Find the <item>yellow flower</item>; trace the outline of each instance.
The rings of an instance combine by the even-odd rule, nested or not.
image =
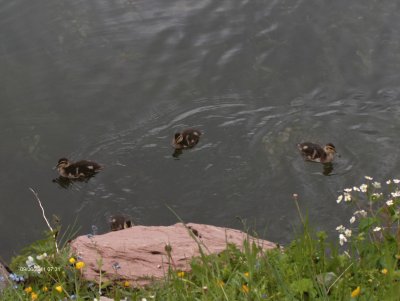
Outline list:
[[[225,285],[224,281],[220,280],[217,280],[217,285],[221,287],[223,287]]]
[[[59,285],[55,287],[55,290],[60,293],[64,290],[63,289],[61,285]]]
[[[351,296],[353,298],[354,298],[360,295],[361,289],[359,285],[355,290],[352,291]]]
[[[43,292],[47,292],[48,290],[48,289],[45,285],[42,289]]]
[[[245,284],[243,284],[242,287],[242,291],[247,294],[249,291],[249,287]]]
[[[130,285],[129,281],[125,281],[123,284],[124,287],[129,287]]]
[[[85,263],[82,261],[78,261],[75,266],[75,268],[79,270],[85,267]]]
[[[388,270],[385,268],[381,270],[381,273],[385,275],[388,273]]]
[[[244,276],[248,278],[249,276],[249,272],[245,272],[244,275]]]
[[[185,276],[185,272],[181,271],[182,272],[178,272],[177,275],[178,277],[183,278]]]
[[[32,292],[32,287],[30,286],[26,288],[25,287],[24,291],[29,294],[30,293]]]
[[[74,257],[70,257],[72,258],[69,258],[69,262],[70,264],[74,264],[76,261]]]
[[[38,294],[34,292],[32,292],[31,295],[31,300],[33,301],[37,299],[38,298]]]

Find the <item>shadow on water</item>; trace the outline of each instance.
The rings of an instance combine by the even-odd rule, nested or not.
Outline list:
[[[90,179],[91,178],[95,176],[96,175],[92,175],[84,178],[72,179],[60,176],[59,177],[52,180],[52,182],[58,184],[58,186],[64,189],[72,188],[75,183],[88,183]]]
[[[332,174],[334,167],[333,169],[333,165],[330,161],[330,163],[327,163],[323,164],[323,175],[328,176]]]
[[[179,159],[179,156],[181,156],[183,152],[183,150],[181,149],[175,149],[172,155],[172,157],[176,158],[174,159]]]

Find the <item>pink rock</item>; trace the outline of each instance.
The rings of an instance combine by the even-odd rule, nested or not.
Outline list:
[[[132,285],[141,286],[148,284],[153,280],[161,279],[167,274],[169,266],[178,271],[190,271],[190,259],[200,255],[199,246],[196,240],[200,243],[205,254],[219,253],[226,249],[228,243],[236,244],[241,249],[246,238],[255,242],[264,249],[276,248],[276,244],[263,240],[254,238],[241,231],[232,229],[192,223],[186,224],[178,223],[171,226],[135,226],[131,228],[90,237],[81,235],[71,242],[72,251],[86,263],[83,274],[86,279],[98,282],[101,269],[103,279],[118,281],[129,281]],[[171,259],[168,258],[168,244],[170,248]],[[192,229],[190,235],[188,228]]]

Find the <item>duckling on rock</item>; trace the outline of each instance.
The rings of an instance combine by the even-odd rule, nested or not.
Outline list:
[[[56,167],[61,177],[72,179],[76,179],[89,178],[93,176],[103,168],[101,165],[95,162],[83,160],[74,163],[65,158],[60,158]]]
[[[303,142],[305,143],[296,144],[298,148],[305,160],[311,161],[313,162],[328,163],[332,162],[336,153],[336,151],[335,146],[331,143],[327,144],[323,147],[317,144],[309,142]]]
[[[200,131],[195,129],[187,129],[180,133],[176,133],[173,138],[172,145],[176,150],[187,149],[193,148],[199,141],[201,135],[202,135]]]

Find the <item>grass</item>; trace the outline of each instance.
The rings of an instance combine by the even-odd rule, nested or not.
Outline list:
[[[190,300],[280,300],[398,300],[400,295],[399,211],[400,199],[399,185],[392,180],[384,187],[379,183],[368,180],[367,184],[343,190],[343,195],[337,199],[339,204],[353,205],[356,210],[346,226],[342,225],[338,226],[339,240],[330,238],[323,232],[315,232],[301,213],[295,196],[295,201],[303,224],[295,239],[283,249],[279,248],[264,251],[254,244],[244,241],[242,250],[230,244],[225,251],[217,255],[202,255],[192,260],[190,274],[170,269],[163,281],[158,282],[147,288],[137,289],[122,281],[94,283],[85,281],[81,276],[84,266],[79,268],[79,258],[71,256],[68,244],[58,243],[59,251],[57,252],[53,232],[48,232],[45,239],[37,242],[22,251],[20,255],[13,259],[11,267],[17,274],[24,277],[24,282],[16,282],[3,292],[1,300],[93,300],[100,297],[100,293],[116,300],[161,300],[169,301]],[[34,268],[28,269],[27,262],[41,267],[41,272],[37,273]]]

